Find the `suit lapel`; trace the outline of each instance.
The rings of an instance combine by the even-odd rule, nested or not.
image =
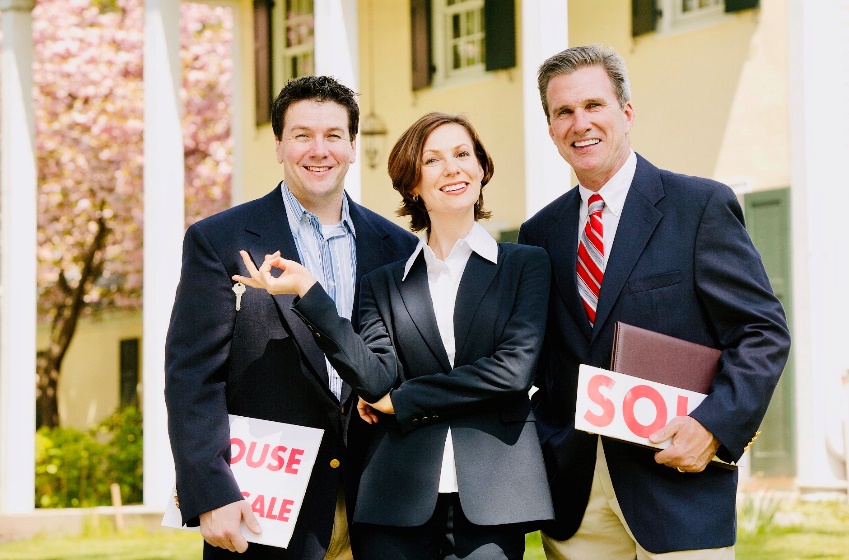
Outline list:
[[[600,291],[593,334],[593,339],[607,319],[624,286],[663,214],[655,206],[664,196],[663,186],[658,170],[638,155],[638,163],[634,178],[626,198],[613,246],[608,261]]]
[[[494,279],[502,261],[501,249],[499,248],[498,264],[493,263],[473,252],[470,256],[462,276],[457,295],[454,312],[455,352],[455,363],[458,363],[468,337],[469,332],[472,326],[472,322],[481,301]]]
[[[260,206],[262,213],[255,216],[253,222],[245,225],[246,234],[252,237],[252,242],[247,245],[252,248],[249,251],[255,265],[259,266],[264,260],[266,254],[271,254],[279,250],[284,258],[300,262],[297,250],[287,217],[286,209],[279,186],[267,195]],[[324,354],[318,347],[305,325],[291,310],[294,295],[271,295],[289,331],[296,341],[305,358],[310,370],[322,381],[322,386],[327,389],[327,394],[335,399],[335,397],[330,389]]]
[[[421,252],[417,257],[406,278],[402,281],[404,266],[396,267],[395,280],[405,306],[422,338],[446,372],[450,371],[451,367],[437,324],[428,282],[426,265],[424,256]]]
[[[564,195],[560,207],[552,213],[553,219],[550,225],[550,230],[546,237],[546,249],[550,256],[552,263],[552,272],[556,279],[556,285],[560,293],[560,297],[565,303],[581,333],[589,340],[591,336],[591,328],[579,296],[576,276],[578,233],[581,198],[577,186]]]
[[[386,241],[390,235],[380,224],[369,218],[362,208],[348,197],[349,211],[355,232],[356,246],[356,263],[354,295],[351,317],[351,321],[356,329],[359,324],[358,316],[359,306],[359,292],[360,280],[364,274],[377,268],[385,263],[392,262],[397,256],[394,249]],[[345,402],[352,393],[352,389],[348,384],[343,382],[341,397],[341,401]]]

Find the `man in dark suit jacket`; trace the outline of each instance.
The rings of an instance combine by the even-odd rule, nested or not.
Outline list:
[[[166,399],[179,502],[184,523],[199,526],[206,541],[203,558],[225,558],[248,549],[247,558],[304,559],[351,558],[346,511],[353,510],[367,427],[356,415],[353,393],[328,366],[313,337],[290,309],[292,298],[253,290],[241,293],[230,277],[247,272],[239,252],[246,249],[257,263],[276,251],[311,268],[324,283],[333,285],[340,312],[356,314],[356,283],[363,274],[379,266],[406,258],[416,246],[417,237],[348,199],[344,191],[344,178],[355,157],[359,112],[353,91],[330,78],[310,76],[288,83],[271,107],[277,160],[284,165],[284,181],[269,194],[196,223],[186,231],[182,270],[166,344]],[[286,550],[255,544],[249,548],[239,529],[241,521],[256,532],[258,525],[229,468],[230,448],[228,413],[324,429],[322,441],[290,545]]]
[[[731,189],[717,182],[658,169],[631,150],[628,135],[635,116],[623,59],[610,48],[590,46],[567,49],[544,62],[539,71],[539,87],[551,137],[561,155],[575,171],[580,184],[550,204],[521,226],[520,242],[545,247],[552,261],[553,272],[547,337],[538,373],[534,402],[555,505],[556,521],[545,531],[544,542],[548,559],[611,559],[658,558],[677,550],[675,558],[733,558],[736,534],[735,515],[736,471],[707,466],[713,456],[736,462],[754,438],[789,353],[789,335],[781,305],[773,294],[759,256],[745,230],[741,209]],[[655,443],[671,438],[671,446],[659,452],[574,430],[579,364],[609,368],[614,325],[617,320],[722,350],[721,367],[706,399],[688,416],[676,418],[650,437]]]

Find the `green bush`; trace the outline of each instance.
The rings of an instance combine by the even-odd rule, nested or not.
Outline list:
[[[141,415],[135,407],[126,407],[118,410],[92,430],[85,432],[70,428],[40,428],[36,435],[36,507],[48,508],[85,507],[111,504],[110,484],[119,483],[123,503],[140,503],[142,499],[142,460],[143,452]]]

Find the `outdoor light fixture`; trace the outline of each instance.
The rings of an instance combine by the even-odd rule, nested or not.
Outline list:
[[[388,131],[384,122],[376,113],[374,109],[374,101],[376,96],[374,63],[373,30],[373,19],[372,2],[369,2],[368,8],[369,18],[368,22],[369,28],[368,40],[369,50],[368,56],[369,70],[369,113],[361,120],[360,131],[361,145],[365,160],[371,169],[375,169],[380,162],[382,151]]]

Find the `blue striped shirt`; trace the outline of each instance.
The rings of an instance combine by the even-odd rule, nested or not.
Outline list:
[[[289,224],[301,262],[311,273],[335,302],[339,316],[350,320],[353,306],[356,271],[356,252],[355,231],[350,215],[347,196],[343,196],[341,221],[336,224],[322,225],[316,215],[306,210],[282,181],[281,186]],[[342,381],[325,356],[330,389],[339,400],[341,393]]]

